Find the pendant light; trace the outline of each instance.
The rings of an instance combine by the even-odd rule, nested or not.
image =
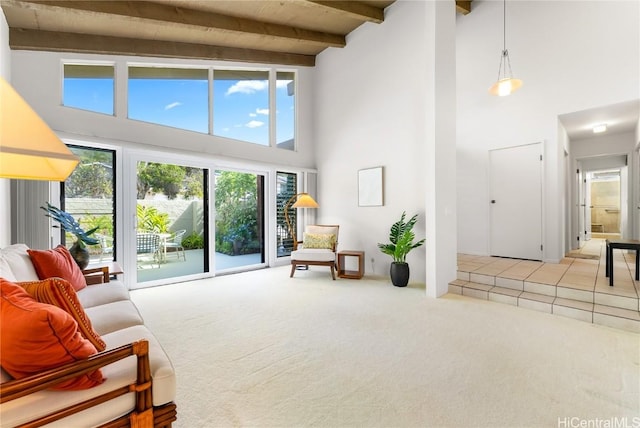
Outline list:
[[[501,54],[498,79],[489,89],[489,93],[492,95],[501,96],[507,96],[522,86],[522,80],[513,78],[508,51],[506,47],[506,0],[504,0],[503,13],[503,49]],[[507,71],[507,66],[508,68],[508,74]]]

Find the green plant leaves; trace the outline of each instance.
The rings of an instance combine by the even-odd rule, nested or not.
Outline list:
[[[47,202],[47,207],[39,207],[47,213],[46,216],[51,218],[58,222],[63,230],[76,236],[81,246],[85,245],[95,245],[99,243],[99,240],[90,236],[98,230],[97,226],[85,232],[72,215],[54,206]]]
[[[424,244],[425,238],[417,242],[413,242],[415,238],[415,234],[412,230],[417,221],[417,213],[407,221],[405,223],[406,212],[403,212],[401,218],[391,226],[390,230],[389,239],[390,243],[387,244],[379,243],[378,247],[383,253],[391,256],[395,262],[406,262],[406,256],[411,250]]]

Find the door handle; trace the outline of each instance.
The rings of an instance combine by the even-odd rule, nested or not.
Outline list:
[[[491,200],[491,203],[494,204],[496,203],[496,200]]]

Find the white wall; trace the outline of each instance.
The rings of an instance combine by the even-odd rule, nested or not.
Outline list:
[[[634,239],[640,239],[640,117],[635,130],[635,149],[633,155],[633,164],[635,168],[634,182],[637,187],[637,191],[635,193],[635,220],[636,218],[634,229]]]
[[[428,228],[430,221],[441,215],[442,232],[449,233],[450,248],[442,252],[444,259],[437,265],[444,268],[443,276],[426,286],[430,295],[441,295],[433,287],[446,287],[447,281],[455,278],[455,230],[455,103],[455,56],[455,14],[452,3],[438,2],[444,10],[439,11],[434,2],[398,1],[386,10],[384,23],[378,25],[366,24],[349,35],[347,47],[341,50],[327,50],[318,56],[315,77],[315,130],[316,154],[319,182],[319,222],[341,225],[339,249],[357,249],[366,251],[366,274],[388,275],[391,258],[380,252],[376,243],[388,241],[389,228],[405,210],[408,216],[419,213],[419,221],[415,230],[417,238],[427,237],[432,242],[411,252],[407,259],[411,269],[411,282],[426,282],[427,248],[436,240],[435,231]],[[384,205],[379,207],[358,207],[358,170],[376,166],[384,166]],[[427,195],[429,179],[434,185],[437,162],[452,175],[444,184],[448,192],[441,191],[444,180],[439,180],[432,193]],[[447,107],[442,94],[438,98],[434,93],[437,78],[451,103]],[[434,66],[434,58],[442,57],[446,72]],[[438,147],[445,150],[440,159],[432,159]],[[450,59],[440,50],[439,46],[446,46]],[[437,117],[441,118],[440,128],[435,127]],[[436,207],[436,190],[441,203]],[[446,226],[446,219],[451,219],[451,227]],[[450,124],[451,136],[445,131]],[[430,252],[429,257],[435,260],[436,255]],[[453,198],[448,202],[445,193]],[[447,29],[451,32],[447,43]],[[446,71],[453,83],[447,80]]]
[[[78,136],[99,137],[114,141],[121,141],[123,146],[142,144],[146,146],[191,152],[297,167],[314,167],[310,124],[311,88],[310,76],[311,68],[298,67],[297,88],[297,151],[271,148],[163,126],[126,119],[126,85],[121,84],[116,86],[116,117],[61,106],[62,94],[62,61],[106,61],[115,63],[117,75],[121,82],[127,81],[127,63],[146,64],[236,67],[261,67],[258,65],[205,61],[124,57],[48,52],[12,51],[13,85],[54,131],[69,133]],[[282,67],[278,69],[291,70],[295,67]]]
[[[7,246],[11,243],[11,220],[10,180],[6,179],[0,179],[0,248]],[[2,9],[0,7],[0,77],[4,78],[7,82],[11,82],[10,65],[9,32],[7,23]]]
[[[463,253],[488,254],[488,208],[487,153],[490,149],[543,141],[545,149],[544,174],[545,190],[543,228],[546,260],[558,260],[564,253],[565,237],[563,211],[566,173],[562,139],[558,138],[558,115],[636,99],[640,90],[640,53],[639,29],[640,3],[633,1],[527,1],[507,2],[507,43],[514,75],[525,82],[519,91],[508,97],[488,96],[487,89],[496,79],[503,39],[502,35],[503,1],[475,0],[471,14],[457,17],[457,72],[458,114],[457,118],[458,174],[458,250]]]

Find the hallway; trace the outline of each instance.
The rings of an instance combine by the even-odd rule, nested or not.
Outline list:
[[[565,257],[557,264],[526,260],[458,254],[458,279],[449,284],[449,292],[462,295],[499,302],[635,332],[640,332],[640,281],[634,281],[635,263],[635,254],[624,251],[614,251],[614,286],[610,288],[608,280],[605,276],[605,240],[596,238],[587,242],[580,251],[570,253],[570,257]]]

